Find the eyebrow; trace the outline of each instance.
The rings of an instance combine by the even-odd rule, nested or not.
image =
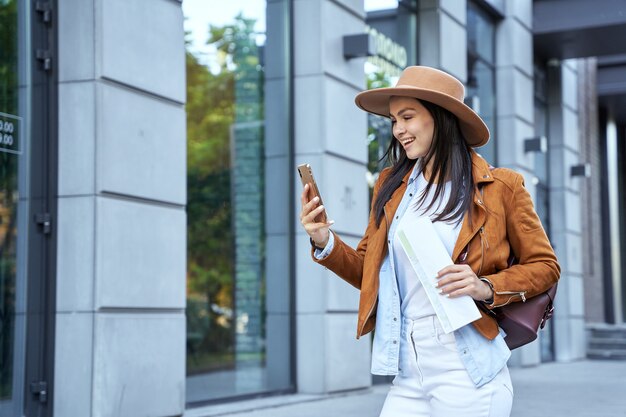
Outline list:
[[[403,110],[398,111],[397,116],[401,116],[407,111],[416,111],[416,109],[414,108],[409,107],[405,108],[401,109]],[[390,113],[390,117],[394,117],[394,115]]]

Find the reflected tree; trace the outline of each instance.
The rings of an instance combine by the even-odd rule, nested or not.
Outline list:
[[[242,232],[238,224],[251,218],[245,213],[239,214],[236,197],[246,191],[236,183],[242,175],[236,171],[243,165],[238,160],[251,146],[242,147],[236,143],[244,140],[246,134],[250,136],[250,127],[262,118],[262,97],[254,91],[262,88],[257,75],[261,71],[253,33],[254,20],[246,19],[240,14],[231,25],[209,27],[208,44],[215,46],[217,53],[215,65],[205,66],[192,52],[188,41],[186,56],[187,86],[187,110],[188,180],[188,263],[187,326],[188,374],[233,367],[235,362],[236,332],[240,321],[236,315],[235,292],[239,303],[240,294],[236,277],[241,271],[241,256],[237,256],[246,240],[258,247],[259,241]],[[254,126],[252,130],[257,133],[260,127]]]
[[[16,251],[17,231],[17,191],[18,155],[0,151],[0,399],[10,398],[12,394],[14,334],[15,318]],[[0,112],[16,115],[18,91],[17,73],[17,1],[0,1]]]

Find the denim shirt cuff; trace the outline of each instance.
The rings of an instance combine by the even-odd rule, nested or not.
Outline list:
[[[334,246],[334,236],[333,232],[330,232],[329,237],[329,239],[326,245],[323,250],[318,249],[316,248],[314,252],[314,255],[316,259],[320,260],[326,258],[331,252]]]

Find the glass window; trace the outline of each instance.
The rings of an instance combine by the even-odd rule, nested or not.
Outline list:
[[[466,103],[478,113],[488,126],[491,134],[491,139],[485,146],[478,148],[478,152],[493,164],[497,164],[496,142],[496,106],[495,99],[496,95],[495,84],[495,22],[491,16],[472,2],[468,2],[467,17],[468,71],[468,78],[466,92]]]
[[[288,154],[288,82],[285,31],[288,1],[250,1],[186,0],[183,4],[186,31],[188,184],[187,343],[187,403],[194,403],[247,394],[289,389],[291,385],[290,352],[290,311],[289,270],[290,254],[276,249],[288,236],[275,234],[266,227],[265,214],[284,202],[266,196],[266,180],[269,172],[286,165],[273,163]],[[274,267],[281,273],[267,273]],[[286,172],[280,172],[284,178],[290,178]]]
[[[369,57],[365,65],[366,89],[387,87],[395,85],[403,69],[408,66],[417,64],[417,5],[415,0],[396,1],[376,0],[365,1],[366,20],[369,33],[373,35],[379,47],[377,56]],[[389,118],[368,114],[368,134],[367,138],[368,154],[368,164],[367,181],[370,188],[370,196],[379,173],[384,167],[383,157],[392,139],[391,124]]]
[[[14,0],[2,0],[0,4],[0,415],[22,415],[24,378],[25,320],[26,243],[28,236],[27,224],[28,196],[28,147],[26,142],[27,134],[24,116],[28,114],[30,83],[25,61],[29,59],[30,48],[27,44],[27,3]]]

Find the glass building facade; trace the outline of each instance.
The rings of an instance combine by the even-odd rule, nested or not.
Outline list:
[[[268,277],[267,270],[278,263],[288,271],[288,262],[282,261],[284,255],[272,251],[272,227],[266,224],[267,216],[276,224],[271,212],[278,189],[269,183],[265,167],[273,158],[272,152],[287,152],[287,141],[280,150],[267,141],[268,133],[289,131],[287,96],[275,93],[288,91],[288,78],[280,72],[289,58],[284,47],[288,42],[284,33],[267,28],[287,27],[288,2],[243,1],[231,2],[218,13],[211,13],[217,6],[217,2],[187,1],[182,5],[186,20],[187,128],[187,403],[196,403],[209,400],[292,388],[289,356],[291,340],[282,336],[289,334],[288,311],[276,312],[276,304],[289,305],[290,296],[288,273]],[[267,364],[278,359],[286,360],[285,366],[269,371]]]
[[[583,231],[579,221],[581,180],[602,188],[601,175],[584,180],[571,175],[570,168],[587,157],[577,143],[622,149],[623,121],[614,109],[600,110],[599,139],[581,135],[584,112],[575,93],[588,78],[574,61],[555,61],[533,53],[533,1],[296,0],[134,0],[0,0],[0,416],[14,417],[169,416],[195,412],[200,407],[286,393],[322,395],[359,389],[387,380],[370,376],[370,338],[354,339],[359,292],[310,260],[310,242],[298,223],[300,183],[294,166],[311,162],[336,231],[354,247],[367,225],[368,195],[383,165],[380,160],[392,139],[390,121],[358,111],[352,101],[359,90],[394,85],[404,65],[430,65],[447,71],[465,82],[467,101],[489,125],[493,140],[479,151],[491,164],[521,171],[565,271],[558,297],[567,298],[537,344],[513,356],[512,365],[580,359],[585,356],[584,311],[580,311],[583,283],[578,264]],[[610,215],[618,213],[623,164],[607,152],[595,165],[621,177],[610,181]],[[345,57],[342,37],[369,32],[377,47],[373,57]],[[594,274],[611,263],[611,285],[621,294],[620,258],[595,267]],[[549,152],[524,152],[526,139],[546,136]],[[600,306],[607,286],[598,284],[594,299]],[[604,235],[624,240],[606,221]],[[610,294],[616,309],[626,298]]]

